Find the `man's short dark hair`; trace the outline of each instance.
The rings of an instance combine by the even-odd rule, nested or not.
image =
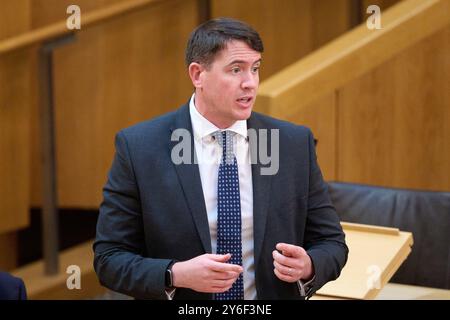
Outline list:
[[[231,18],[216,18],[206,22],[197,27],[191,34],[186,48],[185,59],[186,65],[189,66],[193,61],[205,65],[207,68],[213,62],[215,55],[226,47],[227,43],[233,40],[239,40],[248,44],[250,48],[258,52],[262,53],[264,49],[262,41],[259,35],[252,27],[245,23]]]

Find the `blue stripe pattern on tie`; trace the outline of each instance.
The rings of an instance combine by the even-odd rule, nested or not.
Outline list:
[[[217,232],[217,254],[224,254],[231,253],[231,258],[229,263],[242,266],[242,251],[241,228],[241,210],[238,168],[237,161],[233,151],[233,138],[236,133],[229,131],[217,132],[213,134],[216,140],[222,148],[223,151],[218,173],[218,195],[217,199],[218,203]],[[242,272],[231,288],[227,292],[215,294],[215,300],[244,300],[243,276]]]

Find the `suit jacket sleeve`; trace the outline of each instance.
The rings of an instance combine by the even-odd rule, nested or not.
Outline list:
[[[308,208],[307,223],[305,233],[305,249],[311,258],[315,272],[315,280],[310,295],[322,287],[326,282],[334,280],[338,277],[347,260],[348,253],[348,249],[345,243],[345,236],[340,224],[339,218],[331,201],[328,191],[327,185],[324,181],[319,167],[317,161],[315,150],[313,134],[309,131],[310,176],[308,203]]]
[[[171,260],[163,259],[154,259],[145,257],[145,244],[142,215],[138,187],[133,170],[132,157],[128,149],[127,138],[123,132],[119,132],[116,137],[116,153],[108,176],[108,180],[103,190],[103,201],[100,207],[96,237],[94,244],[94,267],[101,284],[115,291],[141,299],[166,299],[164,277],[165,271]]]

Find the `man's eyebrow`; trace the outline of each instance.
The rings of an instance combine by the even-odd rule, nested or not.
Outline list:
[[[229,66],[235,64],[246,64],[247,62],[248,61],[240,60],[234,60],[228,64],[226,65]],[[261,58],[259,59],[252,64],[261,63],[262,59]]]

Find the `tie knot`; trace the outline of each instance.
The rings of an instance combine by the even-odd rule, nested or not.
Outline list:
[[[234,156],[233,147],[234,137],[237,133],[227,130],[223,131],[217,131],[213,133],[213,135],[215,139],[223,150],[223,154],[222,158],[225,158],[227,164],[229,164],[233,162]]]

